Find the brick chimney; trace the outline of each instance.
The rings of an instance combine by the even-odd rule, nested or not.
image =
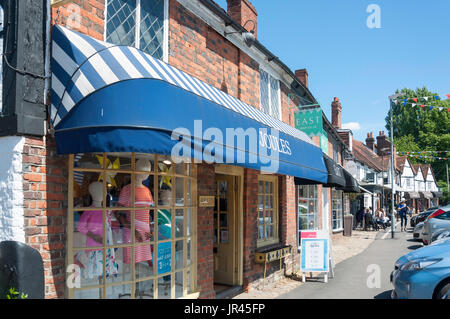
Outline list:
[[[255,8],[249,0],[227,0],[227,14],[234,20],[250,32],[250,31],[254,30],[254,35],[256,39],[257,36],[257,12]]]
[[[377,141],[377,145],[378,155],[381,156],[382,154],[386,154],[389,152],[390,154],[390,142],[387,138],[384,131],[379,131],[379,135],[376,137]]]
[[[370,150],[374,151],[375,149],[375,139],[373,137],[373,133],[371,132],[367,134],[366,143],[366,145]]]
[[[341,129],[341,117],[342,107],[338,97],[334,97],[334,101],[331,103],[332,109],[332,125],[337,129]]]
[[[308,73],[306,69],[300,69],[295,71],[295,75],[300,82],[307,88],[308,88]]]

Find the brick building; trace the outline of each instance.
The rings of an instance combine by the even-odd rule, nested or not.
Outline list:
[[[298,268],[299,213],[302,196],[294,181],[296,177],[326,185],[328,173],[318,142],[295,128],[294,106],[318,104],[307,87],[307,70],[291,71],[257,40],[257,9],[247,0],[229,1],[226,12],[211,0],[76,0],[57,1],[51,9],[41,0],[40,6],[23,4],[16,8],[25,18],[18,24],[37,40],[29,51],[20,51],[21,39],[15,39],[13,31],[5,41],[20,42],[16,51],[37,60],[27,65],[31,61],[8,53],[13,64],[26,73],[4,68],[4,79],[17,89],[2,92],[5,103],[0,123],[16,123],[13,127],[1,127],[0,147],[8,153],[8,160],[0,173],[2,192],[0,240],[19,240],[40,251],[44,263],[46,298],[220,298],[239,291],[258,287]],[[333,126],[323,117],[330,139],[326,141],[329,154],[342,166],[346,146]],[[313,219],[323,219],[324,224],[338,223],[342,232],[343,193],[336,206],[341,213],[333,218],[330,194],[327,206],[328,216],[315,209]],[[244,146],[240,148],[218,139],[229,128],[244,129]],[[265,265],[256,261],[256,253],[278,252],[283,255],[290,246],[292,254]],[[176,162],[173,147],[190,152],[189,161]],[[199,119],[207,129],[195,135]],[[234,160],[226,161],[228,155],[221,144],[230,149]],[[250,141],[254,127],[257,140],[253,149]],[[320,207],[325,204],[317,196],[312,201]],[[267,166],[267,159],[278,167],[274,170]],[[186,131],[194,133],[190,140]],[[24,86],[34,90],[21,91]],[[26,18],[35,15],[35,21]]]

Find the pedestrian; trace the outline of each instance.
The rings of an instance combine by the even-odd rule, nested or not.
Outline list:
[[[363,224],[365,209],[365,207],[363,207],[357,212],[356,217],[356,226],[357,228],[359,224],[360,225],[362,230],[363,228]]]
[[[369,210],[368,207],[365,212],[364,219],[365,224],[364,226],[364,230],[367,230],[372,224],[372,215]]]
[[[397,209],[399,215],[401,220],[401,231],[405,231],[406,230],[407,220],[407,214],[409,210],[409,208],[406,204],[405,200],[402,200],[398,206]]]

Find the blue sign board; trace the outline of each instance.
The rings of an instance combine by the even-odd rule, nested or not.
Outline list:
[[[158,244],[158,254],[157,263],[158,271],[158,275],[166,273],[171,271],[171,242],[165,242],[167,243],[162,243]]]

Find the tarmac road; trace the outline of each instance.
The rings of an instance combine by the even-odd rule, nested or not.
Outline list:
[[[391,229],[387,233],[383,230],[379,231],[375,240],[369,247],[360,254],[346,260],[335,266],[334,273],[334,278],[328,278],[328,283],[324,283],[323,278],[308,278],[305,283],[285,294],[279,296],[278,299],[386,299],[390,299],[392,288],[390,281],[390,274],[393,270],[395,261],[403,255],[415,249],[422,247],[422,243],[414,240],[412,234],[412,228],[405,232],[396,231],[394,235],[394,239],[391,238]],[[400,230],[400,224],[397,224],[396,230]]]

